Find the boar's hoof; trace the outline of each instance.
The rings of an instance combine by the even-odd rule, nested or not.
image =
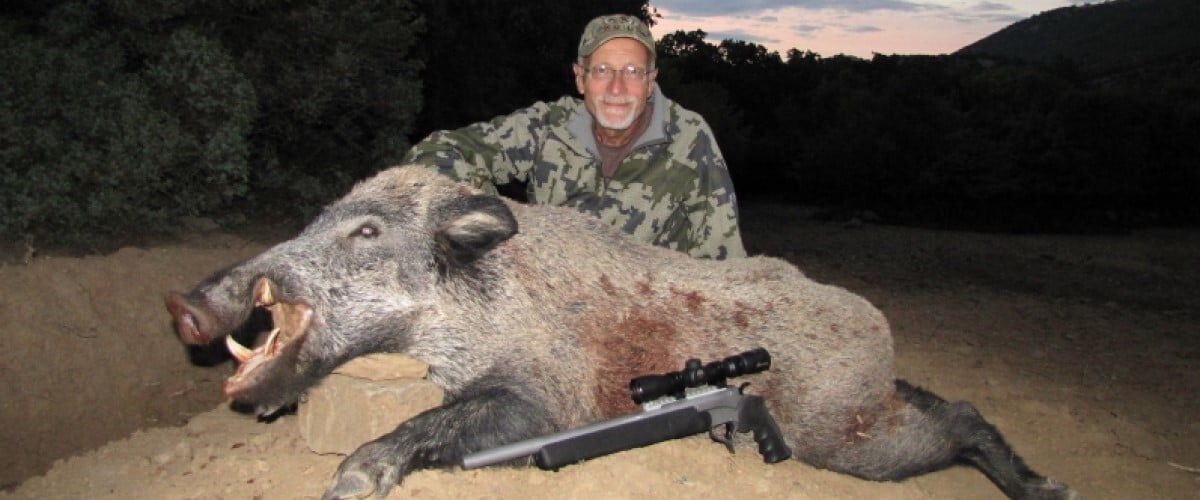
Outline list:
[[[394,447],[382,441],[374,441],[365,444],[343,461],[330,486],[322,498],[328,500],[365,497],[374,493],[380,498],[384,498],[400,480],[402,470]]]

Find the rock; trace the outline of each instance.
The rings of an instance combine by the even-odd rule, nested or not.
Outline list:
[[[320,384],[309,391],[307,399],[299,405],[297,422],[301,434],[310,449],[317,453],[336,453],[348,455],[363,444],[393,430],[402,422],[421,412],[441,404],[443,397],[442,389],[428,381],[417,379],[370,380],[335,373],[326,377]]]
[[[426,375],[428,367],[423,363],[405,355],[397,354],[371,354],[354,359],[335,369],[333,373],[371,380],[383,380],[403,378],[422,378]]]

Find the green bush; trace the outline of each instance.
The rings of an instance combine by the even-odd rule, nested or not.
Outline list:
[[[239,201],[305,213],[316,209],[354,182],[398,161],[409,146],[407,135],[421,105],[420,62],[410,54],[422,22],[408,1],[352,0],[221,2],[206,0],[71,0],[0,7],[0,63],[6,68],[0,79],[0,228],[5,240],[34,239],[72,244],[95,237],[148,234],[170,230],[182,215],[222,216]]]
[[[205,14],[213,31],[230,47],[236,47],[238,65],[253,83],[263,112],[253,130],[252,161],[256,166],[250,181],[257,201],[285,200],[294,208],[310,212],[345,192],[349,185],[399,161],[410,145],[407,136],[421,107],[420,63],[412,54],[423,23],[409,3],[392,0],[327,0],[262,6],[228,5]]]
[[[51,13],[37,29],[50,36],[32,37],[27,27],[9,22],[0,27],[0,65],[6,68],[0,79],[0,162],[6,167],[0,177],[0,229],[7,239],[25,238],[72,243],[95,236],[110,236],[129,231],[140,233],[166,230],[176,217],[207,211],[246,191],[246,137],[255,114],[253,92],[216,43],[185,31],[171,37],[162,55],[139,72],[130,72],[127,53],[111,31],[93,29],[97,21],[83,4],[68,2]]]
[[[247,160],[249,144],[248,137],[257,116],[257,104],[255,92],[248,79],[236,69],[232,58],[214,41],[184,28],[172,34],[167,41],[166,50],[142,72],[147,83],[152,89],[156,108],[173,110],[176,127],[186,142],[175,153],[182,161],[160,173],[159,190],[170,192],[175,202],[184,207],[194,204],[193,211],[198,212],[213,208],[246,193],[249,174]]]

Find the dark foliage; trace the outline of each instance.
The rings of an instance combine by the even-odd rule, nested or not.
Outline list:
[[[381,0],[332,0],[310,1],[262,0],[255,2],[212,2],[194,19],[218,34],[254,85],[258,95],[260,117],[252,134],[252,192],[269,203],[282,201],[312,209],[343,193],[352,183],[399,161],[409,146],[407,139],[421,106],[420,62],[414,55],[424,24],[409,1]]]
[[[688,107],[703,113],[713,126],[743,199],[770,197],[873,212],[892,222],[984,229],[1033,231],[1100,230],[1159,223],[1196,223],[1200,217],[1191,200],[1200,192],[1200,114],[1197,59],[1180,55],[1173,64],[1096,80],[1085,78],[1068,62],[1052,65],[969,56],[876,56],[870,60],[841,56],[826,59],[809,52],[790,51],[786,60],[752,43],[724,41],[717,45],[705,42],[703,31],[667,35],[660,44],[661,83],[665,92]]]
[[[213,210],[246,193],[248,139],[256,108],[254,89],[216,39],[184,27],[163,35],[153,56],[132,54],[127,45],[127,31],[111,28],[104,11],[84,2],[62,2],[53,6],[38,6],[40,17],[25,22],[6,20],[0,27],[0,63],[5,69],[0,80],[0,204],[0,231],[7,236],[72,241],[92,236],[162,228],[180,216]]]
[[[345,190],[349,183],[399,159],[408,146],[407,137],[420,106],[419,63],[409,54],[422,24],[407,1],[355,0],[229,2],[218,0],[69,0],[53,2],[12,2],[2,7],[0,63],[7,67],[0,82],[0,159],[6,167],[0,177],[0,229],[7,236],[65,242],[168,230],[184,215],[225,215],[244,202],[282,201],[291,210],[316,207]]]
[[[360,179],[397,161],[410,144],[437,129],[457,127],[575,92],[570,71],[580,31],[588,19],[602,13],[631,12],[652,20],[644,1],[608,0],[578,4],[554,1],[502,2],[479,0],[69,0],[47,1],[14,0],[0,5],[0,181],[0,231],[6,239],[69,240],[169,230],[184,215],[234,216],[278,208],[303,216]],[[1154,44],[1145,26],[1128,28],[1143,38],[1087,45],[1075,20],[1090,20],[1093,9],[1123,10],[1131,21],[1150,15],[1126,12],[1137,6],[1172,5],[1185,20],[1194,4],[1175,0],[1126,0],[1033,17],[1044,27],[996,36],[1021,53],[1044,55],[1038,60],[978,55],[984,41],[955,56],[830,57],[794,50],[783,56],[741,40],[710,44],[701,31],[668,34],[659,44],[660,83],[667,95],[705,116],[714,129],[744,201],[768,197],[858,211],[869,209],[890,222],[1017,230],[1088,230],[1160,223],[1197,223],[1200,215],[1193,201],[1200,185],[1200,49],[1189,25],[1181,34],[1169,24],[1155,24]],[[1036,38],[1040,51],[1020,49],[1019,36]],[[1121,47],[1138,47],[1136,58]]]
[[[1200,52],[1200,36],[1195,29],[1200,23],[1200,2],[1193,0],[1115,0],[1096,4],[1070,6],[1047,11],[1009,26],[958,51],[959,55],[992,55],[1051,64],[1067,60],[1085,74],[1098,75],[1155,65],[1183,54]]]

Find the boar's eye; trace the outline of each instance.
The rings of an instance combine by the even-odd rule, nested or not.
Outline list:
[[[373,238],[379,236],[380,232],[378,227],[371,223],[364,223],[352,232],[350,236],[352,237]]]

